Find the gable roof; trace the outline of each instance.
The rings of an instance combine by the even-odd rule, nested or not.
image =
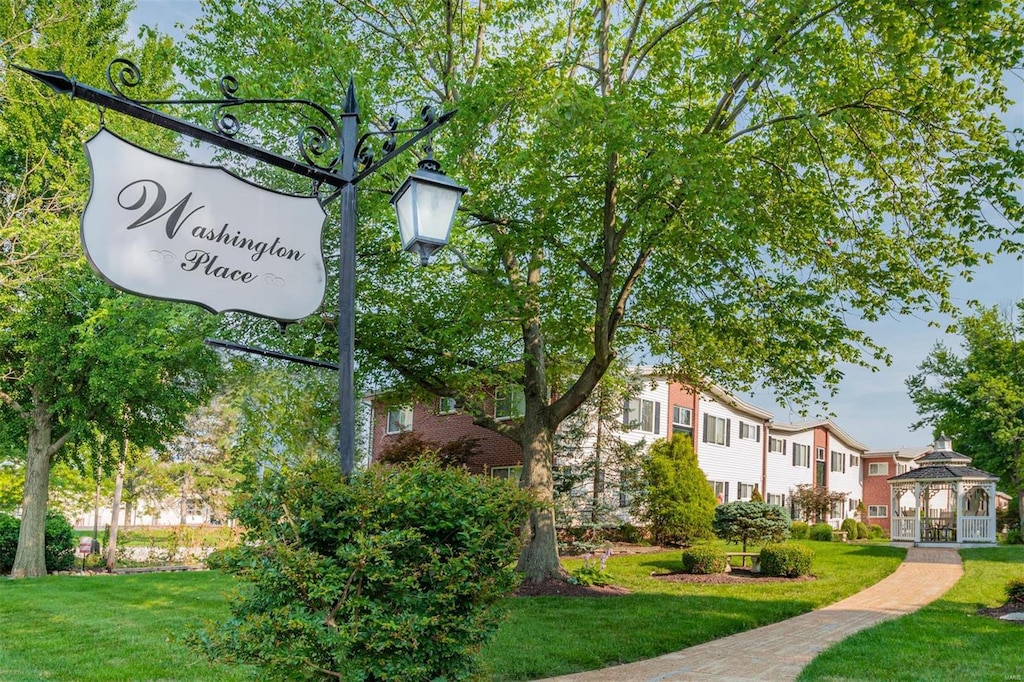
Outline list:
[[[865,453],[868,449],[868,446],[854,439],[831,420],[811,420],[797,423],[779,422],[772,423],[769,428],[773,431],[780,431],[788,433],[794,433],[808,431],[817,428],[823,428],[830,432],[841,441],[855,449]]]

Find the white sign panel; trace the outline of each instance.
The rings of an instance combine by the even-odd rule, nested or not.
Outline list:
[[[314,313],[323,301],[326,281],[321,241],[325,213],[317,198],[283,194],[254,185],[218,167],[190,164],[151,153],[103,129],[85,144],[92,171],[92,192],[81,221],[81,236],[86,255],[95,270],[113,286],[129,292],[162,299],[194,302],[216,312],[238,310],[282,321],[294,321]]]

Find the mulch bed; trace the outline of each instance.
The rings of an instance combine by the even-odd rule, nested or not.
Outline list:
[[[740,584],[763,583],[795,582],[817,580],[814,575],[805,575],[794,578],[766,576],[739,568],[733,568],[730,572],[704,575],[683,573],[679,572],[663,574],[651,574],[651,577],[664,581],[703,584]]]
[[[1007,603],[1002,606],[993,608],[984,608],[977,611],[978,615],[999,619],[1003,616],[1010,613],[1020,613],[1024,612],[1024,604],[1016,603]],[[1024,625],[1024,621],[1002,621],[1005,622],[1012,622],[1020,625]]]

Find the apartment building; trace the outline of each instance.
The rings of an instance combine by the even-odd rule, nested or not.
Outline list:
[[[833,509],[828,522],[837,527],[844,518],[853,517],[862,498],[863,458],[868,448],[829,420],[794,423],[774,422],[772,413],[742,400],[717,387],[700,390],[645,371],[642,388],[621,406],[621,428],[615,436],[628,445],[646,445],[679,432],[691,436],[700,466],[722,503],[750,499],[756,488],[767,501],[788,508],[794,516],[800,515],[789,497],[797,484],[813,484],[847,494],[847,501]],[[413,429],[428,441],[440,442],[464,436],[479,438],[481,455],[468,464],[472,472],[507,478],[519,477],[523,455],[517,444],[487,429],[474,425],[470,416],[457,411],[449,399],[436,400],[433,404],[390,405],[385,395],[373,396],[373,422],[371,451],[376,458],[401,431]],[[572,495],[618,510],[617,517],[628,522],[628,493],[618,485],[622,472],[579,482]],[[522,393],[518,389],[497,390],[486,406],[497,419],[514,419],[523,414]],[[554,466],[570,466],[592,455],[593,441],[560,452]]]

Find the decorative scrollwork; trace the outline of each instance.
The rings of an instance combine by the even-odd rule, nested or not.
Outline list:
[[[389,133],[383,143],[382,148],[385,155],[394,151],[397,145],[396,131],[398,130],[398,121],[394,115],[388,118],[387,130]]]
[[[431,125],[436,119],[436,109],[431,105],[425,105],[421,108],[420,117],[424,124],[425,125]]]
[[[108,85],[114,94],[123,99],[132,100],[121,88],[121,86],[131,89],[141,84],[141,72],[138,66],[131,61],[125,58],[116,58],[111,61],[106,70],[106,78]],[[116,79],[114,73],[115,67],[117,70]]]
[[[220,78],[219,84],[220,90],[225,99],[230,100],[236,100],[241,99],[236,96],[239,86],[237,79],[231,75],[225,75]]]
[[[340,154],[335,153],[328,164],[321,163],[319,158],[331,151],[338,137],[337,132],[332,136],[323,127],[315,125],[308,125],[300,131],[298,138],[299,148],[302,157],[309,164],[327,170],[333,169],[340,160]]]
[[[218,132],[228,137],[234,137],[240,131],[241,125],[238,118],[232,113],[224,109],[227,107],[236,105],[233,103],[219,105],[214,109],[213,118],[213,125]]]

